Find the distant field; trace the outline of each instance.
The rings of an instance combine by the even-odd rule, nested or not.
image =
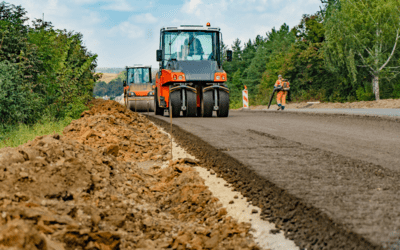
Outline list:
[[[107,83],[108,83],[114,79],[118,77],[119,74],[109,73],[101,73],[103,74],[102,78],[99,79],[99,81],[103,81]]]
[[[112,80],[117,78],[118,76],[123,74],[126,71],[122,71],[118,73],[102,73],[104,75],[97,81],[103,81],[107,83],[111,82]],[[158,70],[159,69],[153,68],[152,69],[152,79],[154,83],[155,81],[155,77]],[[100,73],[102,72],[98,72]]]

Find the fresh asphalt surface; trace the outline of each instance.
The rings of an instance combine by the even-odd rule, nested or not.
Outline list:
[[[262,177],[316,208],[333,220],[343,225],[349,230],[359,234],[374,245],[387,246],[395,244],[400,238],[400,119],[383,119],[379,117],[370,117],[355,115],[347,115],[313,114],[322,110],[307,110],[313,113],[296,112],[284,112],[269,111],[231,111],[229,118],[173,118],[173,124],[197,136],[214,147],[223,151],[239,161]],[[399,110],[379,110],[378,114],[376,110],[370,110],[368,115],[387,115],[399,116]],[[156,116],[169,123],[169,117]],[[353,114],[361,111],[353,109]]]

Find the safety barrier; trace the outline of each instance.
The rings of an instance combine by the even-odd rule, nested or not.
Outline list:
[[[242,91],[243,101],[243,109],[249,109],[249,105],[248,94],[247,86],[244,86],[245,89]]]

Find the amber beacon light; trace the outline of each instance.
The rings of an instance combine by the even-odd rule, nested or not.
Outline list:
[[[209,27],[211,26],[210,22],[207,22],[206,26],[207,24],[207,27]]]

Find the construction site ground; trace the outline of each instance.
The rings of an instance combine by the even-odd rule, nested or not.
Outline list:
[[[400,117],[400,99],[384,99],[386,100],[372,101],[351,102],[343,103],[332,103],[326,102],[322,103],[318,102],[308,102],[294,103],[290,102],[286,104],[285,109],[286,112],[298,112],[317,113],[340,114],[356,115],[375,116],[381,116]],[[242,111],[265,112],[276,111],[279,107],[276,105],[271,105],[269,109],[268,106],[260,105],[255,106],[250,106],[250,108],[244,109],[242,108],[236,109]]]
[[[400,249],[400,158],[399,154],[400,142],[400,119],[353,115],[273,111],[269,112],[255,112],[231,111],[229,118],[173,118],[173,136],[180,145],[202,162],[203,166],[213,170],[260,209],[262,218],[271,222],[302,249]],[[149,117],[155,124],[169,129],[169,117],[154,116]]]
[[[321,102],[316,101],[314,102],[298,102],[300,103],[293,102],[289,102],[285,105],[287,109],[400,109],[400,99],[382,99],[377,101],[369,101],[347,102],[343,103]],[[250,110],[256,110],[267,109],[267,106],[261,105],[254,106],[250,106]],[[278,105],[271,105],[270,109],[276,110]]]
[[[65,128],[62,136],[57,134],[40,136],[34,140],[16,148],[0,148],[0,249],[99,249],[103,250],[116,249],[259,249],[259,245],[270,244],[256,235],[251,220],[240,219],[212,193],[213,187],[207,187],[204,177],[220,184],[214,173],[199,169],[199,161],[174,144],[174,158],[171,160],[171,141],[167,134],[161,130],[142,115],[126,110],[123,106],[113,101],[96,100],[92,109],[83,113],[81,118],[74,121]],[[238,202],[240,208],[246,209],[251,204]],[[286,243],[282,233],[279,241],[295,247],[294,243]],[[254,208],[247,213],[260,215],[259,210]],[[234,195],[232,202],[236,199],[246,201],[242,196]],[[228,189],[226,195],[233,195]]]
[[[400,157],[398,153],[400,142],[400,119],[353,115],[337,115],[317,113],[231,111],[229,118],[174,118],[170,143],[170,117],[133,113],[114,101],[95,100],[92,109],[83,113],[82,118],[72,122],[61,135],[40,136],[33,141],[19,147],[0,149],[0,249],[280,249],[400,249]]]

